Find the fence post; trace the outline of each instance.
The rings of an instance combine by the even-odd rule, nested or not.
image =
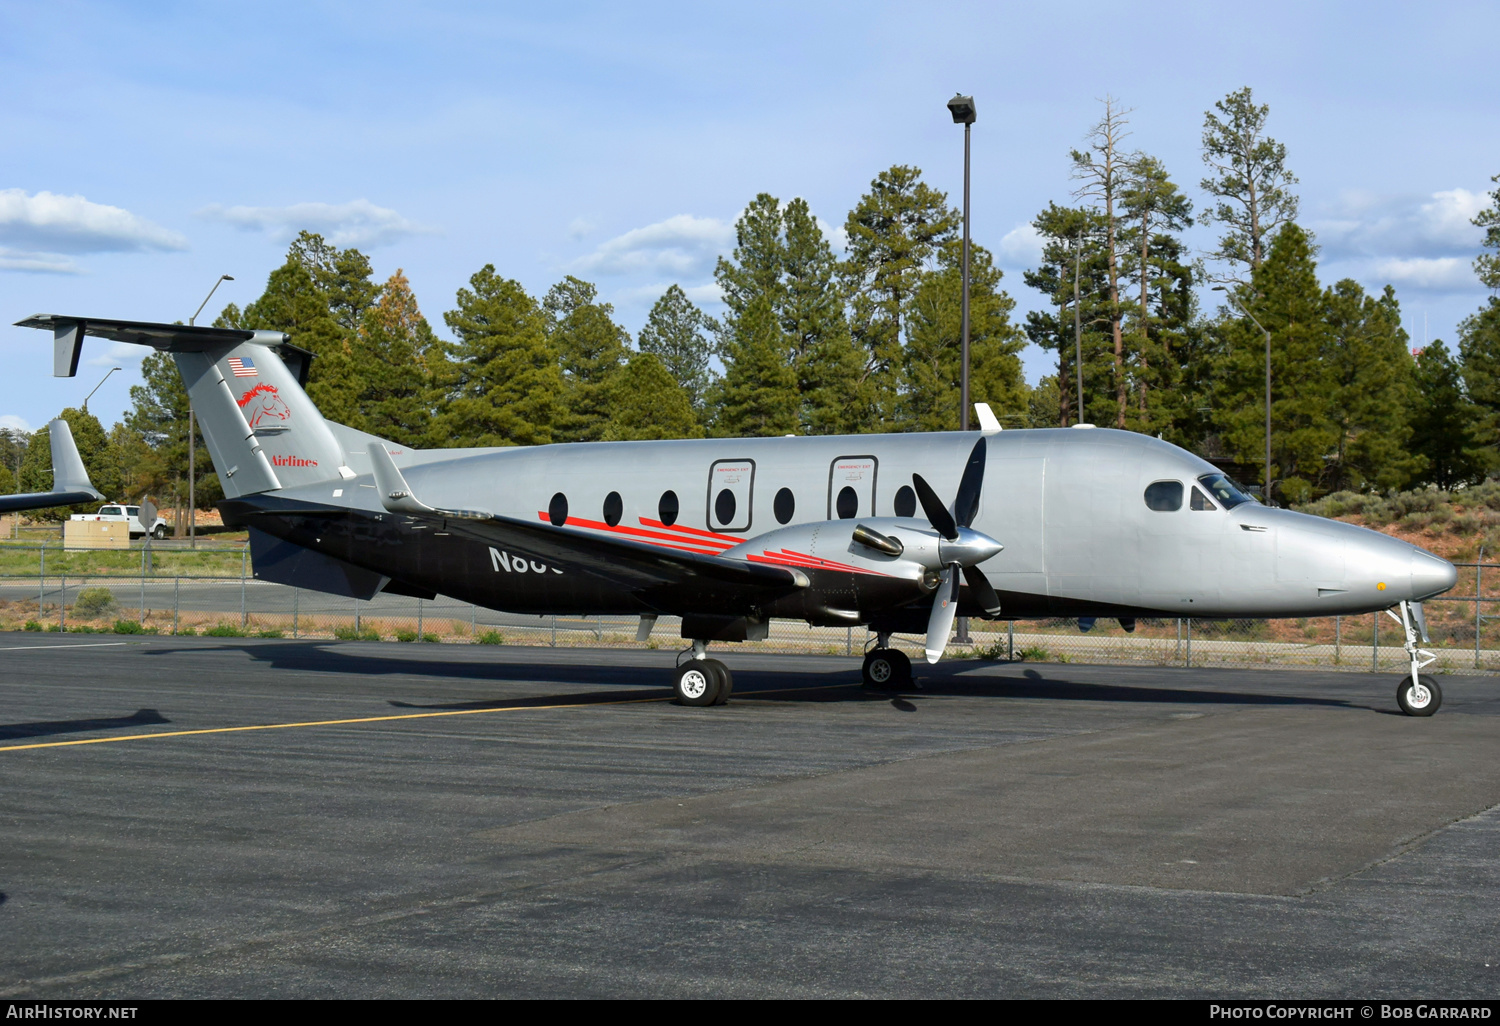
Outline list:
[[[294,639],[299,638],[299,603],[300,589],[294,586],[294,621],[293,625],[294,631]]]
[[[1378,646],[1379,612],[1372,613],[1372,671],[1378,671]]]
[[[1014,621],[1008,621],[1007,625],[1008,637],[1008,661],[1014,661]]]
[[[551,615],[551,647],[555,648],[557,643],[557,621],[556,614]]]
[[[846,656],[852,655],[852,626],[850,627],[846,627]]]
[[[146,617],[146,583],[144,554],[146,550],[143,544],[143,553],[140,595],[139,621],[143,627]]]
[[[66,621],[65,617],[66,603],[66,576],[64,573],[60,578],[59,611],[59,622],[61,631],[66,633]]]
[[[1186,618],[1186,668],[1192,668],[1192,654],[1191,650],[1192,640],[1192,618]]]
[[[1335,616],[1335,665],[1341,664],[1341,616]]]
[[[1485,546],[1481,545],[1476,563],[1475,624],[1475,669],[1480,668],[1481,660],[1480,634],[1482,623],[1481,611],[1482,605],[1482,571],[1484,551]]]
[[[174,577],[174,598],[173,621],[173,634],[177,635],[179,628],[180,598],[180,577]]]
[[[471,602],[471,641],[477,635],[477,604]]]
[[[39,568],[38,619],[40,621],[42,614],[43,603],[45,591],[45,556],[46,546],[44,541],[41,548]],[[1477,659],[1477,645],[1476,647],[1476,661]]]
[[[354,614],[354,632],[357,637],[360,632],[361,624],[360,611],[357,596],[352,599]]]
[[[246,629],[247,625],[247,614],[246,591],[247,551],[242,549],[241,597],[241,627],[242,631]]]
[[[423,612],[424,608],[422,598],[417,598],[417,640],[421,642],[424,628]]]

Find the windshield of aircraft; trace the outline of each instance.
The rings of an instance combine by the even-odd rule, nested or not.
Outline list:
[[[1256,501],[1235,482],[1226,475],[1219,473],[1202,476],[1198,479],[1216,500],[1227,509],[1232,508],[1243,503]]]

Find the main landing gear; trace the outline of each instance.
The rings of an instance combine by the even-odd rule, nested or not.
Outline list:
[[[862,683],[864,687],[877,690],[898,690],[910,686],[912,682],[911,664],[909,658],[901,651],[889,647],[890,634],[877,634],[877,645],[865,655],[862,670]]]
[[[728,700],[733,690],[733,676],[728,667],[721,661],[707,657],[706,642],[694,641],[691,650],[691,658],[679,663],[674,673],[673,684],[677,702],[690,706],[703,706],[724,705]]]
[[[1405,640],[1404,647],[1410,661],[1410,674],[1401,680],[1397,690],[1397,702],[1403,713],[1413,716],[1431,716],[1441,707],[1442,693],[1436,681],[1429,675],[1424,680],[1419,671],[1436,660],[1435,654],[1418,646],[1419,641],[1428,642],[1424,616],[1420,604],[1403,601],[1396,607],[1400,614],[1388,609],[1385,613],[1403,627]]]

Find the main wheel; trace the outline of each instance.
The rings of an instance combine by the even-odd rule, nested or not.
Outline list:
[[[881,690],[901,688],[911,680],[910,660],[902,652],[892,649],[875,649],[866,655],[862,668],[862,681],[865,687]]]
[[[1432,677],[1423,677],[1419,683],[1413,681],[1412,676],[1406,676],[1398,686],[1397,695],[1398,705],[1405,714],[1413,716],[1431,716],[1440,708],[1442,700],[1441,689]]]
[[[693,659],[676,668],[674,679],[674,688],[678,701],[682,704],[692,706],[709,706],[715,704],[722,689],[720,675],[710,661]]]
[[[718,695],[713,705],[721,705],[726,704],[733,690],[733,676],[728,666],[721,661],[709,658],[701,661],[714,670],[718,678],[719,686]]]

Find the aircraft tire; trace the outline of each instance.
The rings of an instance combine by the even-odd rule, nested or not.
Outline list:
[[[1432,677],[1424,675],[1420,685],[1414,685],[1411,676],[1407,676],[1398,685],[1397,696],[1398,704],[1403,713],[1412,716],[1424,717],[1433,715],[1442,705],[1442,693],[1440,687]]]
[[[733,690],[733,676],[728,666],[718,659],[709,659],[702,661],[707,665],[717,674],[719,687],[716,699],[712,704],[717,705],[726,704]]]
[[[715,661],[694,659],[686,662],[677,668],[674,674],[673,685],[678,703],[689,706],[708,706],[716,704],[721,690],[721,676],[710,663]]]
[[[866,655],[862,668],[862,682],[864,687],[876,690],[887,690],[898,689],[908,684],[911,679],[910,661],[901,651],[893,649],[874,649]]]

